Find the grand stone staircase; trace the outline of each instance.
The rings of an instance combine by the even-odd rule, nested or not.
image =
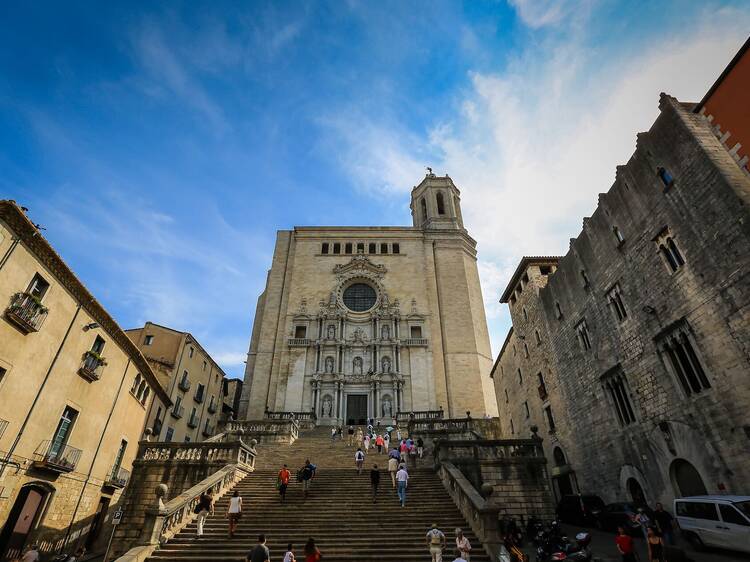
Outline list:
[[[387,455],[370,451],[362,475],[357,474],[354,464],[354,447],[347,446],[345,440],[331,444],[329,429],[320,428],[303,434],[294,444],[258,445],[257,470],[235,485],[243,498],[243,515],[234,538],[228,539],[226,514],[230,493],[217,501],[214,516],[207,518],[202,539],[196,538],[196,523],[191,523],[150,557],[150,561],[241,561],[256,542],[258,534],[265,533],[273,561],[281,560],[287,543],[293,542],[297,559],[304,559],[301,549],[309,537],[314,537],[326,561],[380,562],[385,561],[411,562],[431,560],[424,540],[431,523],[436,523],[446,535],[448,546],[443,559],[453,560],[455,528],[461,527],[473,545],[472,562],[484,562],[490,559],[443,487],[427,459],[411,470],[406,507],[401,508],[387,472]],[[319,468],[308,498],[303,498],[301,483],[296,482],[294,475],[308,457]],[[284,505],[280,503],[275,485],[277,472],[285,462],[293,475]],[[374,462],[381,470],[381,485],[377,503],[373,504],[370,489],[369,470]]]

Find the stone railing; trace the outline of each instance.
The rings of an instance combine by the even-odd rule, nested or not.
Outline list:
[[[539,439],[493,440],[440,440],[435,442],[434,453],[437,465],[443,462],[451,462],[452,464],[473,463],[492,461],[496,463],[524,461],[530,461],[540,464],[546,464],[546,459]]]
[[[396,413],[396,421],[400,424],[404,424],[412,420],[442,419],[444,415],[443,409],[439,410],[432,410],[420,411],[402,412],[400,411]]]
[[[235,434],[242,435],[244,440],[254,439],[262,443],[293,443],[299,436],[299,431],[300,423],[295,419],[266,419],[264,420],[227,420],[219,422],[219,431],[225,434]]]
[[[282,412],[266,411],[263,418],[270,419],[290,420],[291,419],[296,420],[299,424],[300,429],[313,429],[317,424],[317,415],[311,411],[302,411]]]
[[[492,560],[498,560],[503,550],[498,524],[501,508],[482,496],[453,464],[445,461],[440,467],[438,473],[445,488],[478,538],[482,542],[487,553]],[[492,493],[492,486],[485,486],[484,493],[489,497]]]
[[[421,436],[425,439],[449,438],[454,439],[469,439],[478,438],[491,439],[501,437],[501,428],[498,418],[455,418],[445,419],[440,418],[436,419],[413,419],[408,422],[409,435]]]
[[[239,440],[227,441],[212,441],[208,447],[207,442],[199,443],[144,442],[139,443],[138,460],[145,463],[152,462],[159,462],[172,460],[185,461],[196,461],[214,463],[240,463],[247,466],[254,467],[256,453],[252,447]]]
[[[402,345],[412,347],[412,346],[417,347],[424,347],[428,346],[428,338],[406,338],[401,341]]]
[[[311,345],[311,340],[306,338],[288,338],[288,343],[289,347],[305,347]]]

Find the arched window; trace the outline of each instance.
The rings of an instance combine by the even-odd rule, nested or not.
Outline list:
[[[421,209],[422,217],[423,222],[426,222],[428,217],[427,212],[427,207],[425,198],[423,196],[420,201],[420,205]]]
[[[442,215],[441,216],[445,214],[445,206],[443,194],[439,191],[436,196],[436,199],[438,215]]]
[[[149,395],[150,391],[149,387],[146,387],[140,401],[144,404],[146,403]]]
[[[130,392],[134,394],[137,392],[139,385],[141,381],[141,377],[138,373],[135,378],[134,382],[131,388]]]
[[[147,388],[145,381],[141,381],[136,396],[138,400],[142,400],[143,395]]]

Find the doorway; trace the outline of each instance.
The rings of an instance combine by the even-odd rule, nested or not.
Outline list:
[[[94,515],[90,529],[86,539],[86,549],[90,550],[100,535],[108,509],[111,498],[102,496],[100,499],[95,515]]]
[[[0,533],[0,545],[5,545],[4,549],[0,554],[0,559],[12,560],[21,557],[29,535],[36,525],[43,510],[46,500],[50,493],[49,489],[40,485],[30,484],[20,489],[5,525]]]
[[[628,492],[629,493],[634,506],[639,507],[647,507],[646,497],[642,487],[638,481],[634,478],[629,478],[626,484]]]
[[[347,425],[366,425],[368,413],[368,396],[365,394],[360,395],[356,394],[347,395],[346,411]]]
[[[707,494],[707,490],[702,478],[696,468],[689,462],[683,459],[676,459],[672,464],[670,468],[670,472],[673,484],[679,497],[686,497]]]

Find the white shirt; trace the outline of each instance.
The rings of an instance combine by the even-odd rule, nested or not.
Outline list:
[[[396,477],[397,481],[402,482],[407,482],[409,477],[408,473],[405,469],[401,469],[396,473]]]
[[[469,541],[467,537],[464,535],[462,539],[457,538],[456,536],[456,545],[459,550],[463,552],[467,552],[471,551],[471,546]]]
[[[364,453],[361,451],[357,451],[355,454],[355,461],[363,461],[365,457]]]
[[[27,552],[26,552],[22,558],[22,562],[37,562],[39,559],[39,552],[36,550],[31,550]]]
[[[293,554],[291,551],[287,551],[289,552],[286,552],[284,557],[283,562],[293,562],[295,559]]]
[[[240,496],[234,497],[234,496],[230,498],[230,502],[229,513],[237,513],[241,512],[241,498]]]
[[[426,536],[430,538],[430,543],[434,546],[439,546],[444,538],[444,534],[438,529],[432,529],[428,531]]]

